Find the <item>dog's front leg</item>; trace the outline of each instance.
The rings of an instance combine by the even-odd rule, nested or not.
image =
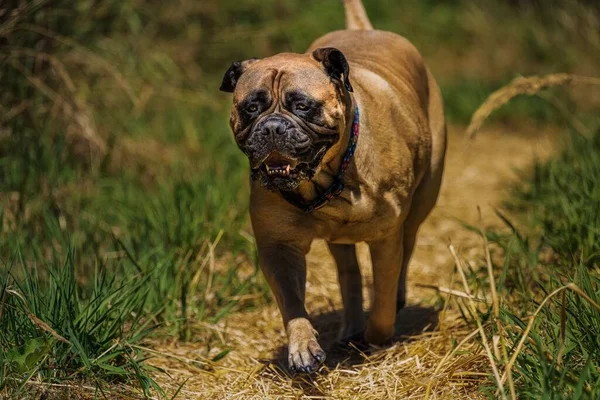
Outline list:
[[[305,297],[306,271],[305,251],[302,247],[289,244],[279,244],[263,246],[259,242],[258,251],[260,267],[275,297],[279,307],[288,338],[288,357],[289,367],[292,372],[298,371],[308,373],[314,371],[325,360],[325,353],[317,342],[317,332],[312,326],[308,319],[308,315],[304,305]]]

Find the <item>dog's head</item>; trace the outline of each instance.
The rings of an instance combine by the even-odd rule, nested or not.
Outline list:
[[[262,60],[254,59],[233,63],[226,72],[220,89],[235,94],[229,122],[239,148],[248,156],[254,179],[259,179],[262,185],[271,190],[293,190],[304,180],[310,180],[321,163],[329,162],[340,151],[339,141],[352,117],[348,118],[351,101],[349,94],[352,90],[348,75],[349,67],[345,57],[339,50],[332,48],[320,48],[309,54],[282,53]]]

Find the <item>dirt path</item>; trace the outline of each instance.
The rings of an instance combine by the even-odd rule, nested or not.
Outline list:
[[[545,158],[553,149],[557,134],[549,129],[539,132],[534,129],[520,128],[517,134],[506,129],[482,131],[474,141],[465,142],[459,128],[450,129],[449,147],[442,190],[437,206],[422,228],[408,276],[408,306],[398,317],[399,342],[391,348],[377,352],[365,360],[359,353],[333,345],[339,324],[340,295],[333,262],[323,242],[315,242],[308,256],[309,272],[307,288],[307,306],[321,335],[320,340],[325,350],[329,349],[326,369],[316,378],[289,378],[279,366],[284,366],[285,336],[278,311],[274,304],[257,311],[232,315],[214,328],[233,351],[210,372],[170,358],[156,359],[156,363],[170,372],[174,379],[165,385],[173,387],[184,379],[189,379],[180,398],[341,398],[422,398],[431,373],[449,347],[449,335],[460,336],[462,327],[449,332],[454,323],[452,315],[439,316],[431,306],[436,297],[433,291],[416,287],[418,283],[447,286],[454,268],[447,249],[449,239],[467,254],[479,252],[479,243],[476,237],[461,227],[459,221],[478,224],[477,206],[481,207],[484,224],[488,226],[499,224],[492,210],[507,198],[509,183],[536,158]],[[470,380],[440,381],[432,393],[432,398],[455,396],[472,397]],[[195,360],[199,359],[197,346],[176,344],[160,347],[165,353]],[[365,246],[359,246],[359,256],[367,289],[371,280],[369,255]],[[467,371],[477,363],[484,362],[482,354],[475,354],[461,358],[460,368]],[[366,300],[370,296],[365,288]]]

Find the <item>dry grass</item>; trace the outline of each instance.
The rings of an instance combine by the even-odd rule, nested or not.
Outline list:
[[[466,131],[467,137],[473,138],[477,132],[492,113],[507,103],[512,99],[520,95],[535,95],[545,89],[558,86],[562,86],[578,84],[583,85],[600,85],[600,78],[582,76],[564,73],[558,73],[542,76],[518,77],[505,86],[492,93],[473,115]]]
[[[391,347],[383,349],[372,349],[366,354],[355,348],[346,348],[330,343],[327,362],[318,373],[311,376],[301,376],[291,377],[283,366],[284,358],[262,359],[258,360],[235,353],[226,363],[208,368],[199,366],[178,355],[196,351],[193,346],[178,347],[166,346],[161,357],[154,360],[156,364],[167,371],[174,378],[164,383],[166,391],[175,392],[180,382],[187,381],[180,394],[182,398],[278,399],[282,398],[341,399],[423,398],[429,389],[431,398],[478,398],[476,388],[486,376],[486,357],[477,343],[472,340],[473,335],[462,323],[455,312],[447,311],[443,324],[433,331],[402,337]],[[247,321],[258,315],[246,315],[240,322],[246,321],[246,325],[230,329],[228,340],[243,342],[251,337],[262,337],[265,342],[270,340],[262,335],[262,329],[248,326]],[[269,322],[274,332],[278,330],[279,319]],[[452,345],[466,338],[458,348]]]
[[[471,327],[459,316],[458,307],[469,308],[472,315],[478,316],[476,305],[463,271],[467,263],[451,244],[449,248],[464,286],[464,292],[435,289],[448,295],[439,314],[431,309],[414,306],[402,311],[399,316],[398,336],[392,347],[361,349],[337,345],[334,340],[337,313],[327,312],[313,316],[317,329],[322,332],[321,341],[328,352],[328,360],[318,373],[311,376],[292,376],[287,373],[283,352],[285,347],[277,311],[273,307],[258,311],[234,316],[228,322],[212,328],[225,333],[225,341],[237,348],[225,362],[213,363],[209,358],[197,359],[198,346],[193,344],[167,343],[154,343],[152,353],[158,356],[151,362],[169,373],[169,380],[162,378],[164,390],[174,393],[183,381],[187,383],[180,393],[181,398],[308,399],[406,399],[485,398],[478,389],[482,384],[494,381],[500,389],[497,395],[501,398],[516,398],[511,369],[518,354],[539,311],[556,292],[548,296],[533,315],[518,344],[509,342],[507,337],[490,337],[487,332],[491,324],[500,324],[497,318],[485,323],[475,316],[476,328]],[[485,240],[476,261],[489,252],[489,245]],[[492,281],[491,257],[486,257]],[[497,305],[498,299],[490,295],[490,303]],[[255,359],[261,353],[267,353],[266,357]],[[507,328],[499,326],[505,333]],[[277,342],[271,342],[274,335]]]

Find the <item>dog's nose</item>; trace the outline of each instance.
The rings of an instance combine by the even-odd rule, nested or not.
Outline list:
[[[270,120],[265,122],[263,126],[262,133],[265,135],[272,135],[270,136],[276,135],[274,134],[280,135],[284,133],[286,129],[285,124],[284,124],[279,121],[274,120]]]

